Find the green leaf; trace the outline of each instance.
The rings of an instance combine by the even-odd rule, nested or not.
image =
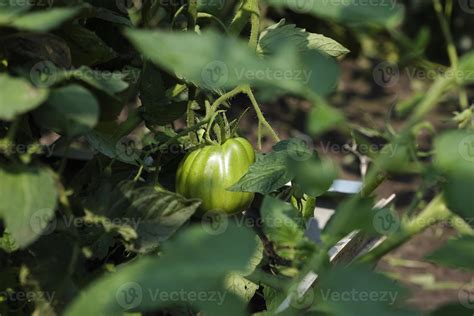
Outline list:
[[[474,132],[470,131],[452,131],[443,134],[435,140],[435,153],[434,164],[437,169],[446,175],[446,180],[444,187],[444,196],[449,209],[467,220],[472,224],[470,220],[474,217],[474,196],[471,191],[474,186]]]
[[[78,24],[68,25],[62,29],[60,33],[62,38],[66,40],[71,50],[73,64],[79,67],[83,65],[92,66],[110,61],[117,56],[117,53],[110,47],[94,32]]]
[[[454,268],[461,268],[469,270],[474,270],[474,236],[463,236],[462,238],[449,240],[446,244],[429,255],[426,259],[440,265],[446,266]]]
[[[391,316],[398,316],[419,315],[418,313],[406,311],[397,306],[407,291],[402,288],[393,281],[384,276],[372,272],[369,267],[361,266],[349,266],[346,268],[337,266],[321,273],[320,285],[315,293],[314,300],[317,309],[323,311],[328,314],[338,316],[382,315]]]
[[[204,226],[191,227],[164,246],[162,257],[143,257],[127,265],[115,273],[102,277],[85,290],[69,307],[64,315],[117,315],[128,310],[140,311],[160,309],[186,302],[206,314],[213,315],[244,315],[244,305],[240,299],[224,290],[222,286],[224,280],[229,273],[245,270],[257,248],[254,232],[230,224],[222,235],[212,235]],[[199,298],[199,294],[207,296]]]
[[[9,121],[14,119],[16,115],[22,114],[35,108],[42,104],[47,99],[48,91],[44,89],[38,89],[34,87],[25,80],[23,79],[10,77],[6,74],[0,74],[0,87],[2,87],[0,94],[0,104],[3,104],[0,108],[0,119]]]
[[[84,135],[89,144],[93,149],[106,156],[112,159],[115,159],[122,162],[134,165],[140,165],[140,153],[133,140],[126,138],[117,139],[110,135],[101,131],[93,130]]]
[[[42,233],[50,219],[54,216],[58,195],[54,178],[52,173],[49,169],[38,167],[13,167],[9,166],[7,170],[5,167],[0,168],[0,181],[2,189],[0,191],[0,215],[3,219],[9,232],[16,243],[22,248],[30,244],[38,238]]]
[[[15,251],[19,249],[19,247],[11,235],[8,231],[9,230],[5,230],[3,233],[3,235],[0,239],[0,249],[4,250],[5,252],[10,253]]]
[[[140,99],[144,108],[144,119],[148,122],[154,125],[165,125],[170,123],[182,116],[185,112],[187,108],[187,101],[179,102],[172,102],[166,95],[166,91],[161,74],[158,68],[150,62],[146,62],[144,65],[144,69],[142,74],[140,86]]]
[[[273,150],[269,153],[257,156],[255,163],[250,166],[248,171],[237,183],[228,189],[232,191],[249,192],[255,192],[263,194],[267,194],[280,188],[292,181],[301,187],[305,193],[314,196],[319,195],[327,190],[330,186],[336,174],[334,167],[330,166],[328,162],[320,162],[315,151],[310,149],[303,139],[295,138],[282,141],[273,146]]]
[[[320,160],[315,153],[310,159],[300,161],[296,161],[292,159],[288,162],[289,167],[294,175],[293,183],[297,185],[303,192],[312,197],[316,197],[321,195],[328,191],[338,174],[336,166],[331,160]]]
[[[357,196],[349,199],[343,202],[338,206],[334,215],[330,219],[323,231],[323,236],[333,243],[338,241],[350,233],[356,230],[362,230],[367,233],[372,234],[374,233],[374,226],[378,226],[373,222],[377,219],[373,217],[377,212],[373,210],[374,204],[372,198],[362,198]]]
[[[307,32],[305,29],[298,28],[293,24],[289,24],[285,25],[285,19],[281,19],[278,23],[271,26],[264,30],[260,35],[257,50],[258,53],[264,55],[270,55],[276,52],[281,45],[288,42],[293,43],[299,51],[314,50],[318,50],[334,57],[342,56],[350,52],[349,50],[334,40],[319,34]]]
[[[24,12],[29,10],[30,8],[30,4],[26,2],[22,2],[6,0],[0,0],[0,25],[8,25],[15,17]]]
[[[308,132],[312,135],[316,136],[321,134],[331,129],[339,127],[346,123],[344,115],[338,110],[322,102],[318,102],[311,111],[308,117],[307,126]]]
[[[304,237],[304,223],[297,210],[290,204],[269,196],[265,196],[260,210],[262,219],[264,225],[263,230],[268,239],[273,242],[276,252],[282,257],[291,260],[295,258],[296,250],[303,241]]]
[[[282,187],[292,180],[293,176],[287,168],[287,151],[281,150],[275,150],[275,146],[272,152],[261,155],[257,155],[256,161],[249,168],[248,172],[235,184],[227,190],[233,191],[250,192],[257,192],[262,194],[266,194],[274,191]]]
[[[46,32],[58,27],[63,23],[71,19],[78,14],[81,8],[49,8],[51,9],[28,13],[20,16],[11,21],[10,26],[17,28],[21,30],[40,32]]]
[[[434,146],[435,148],[435,154],[434,165],[441,171],[450,174],[455,174],[460,175],[465,174],[474,176],[474,170],[473,166],[474,160],[474,131],[469,131],[451,131],[444,133],[436,138]]]
[[[265,59],[261,59],[252,52],[246,42],[211,31],[198,34],[190,32],[178,32],[131,30],[127,30],[126,35],[142,54],[167,71],[194,83],[200,87],[215,90],[222,90],[244,84],[249,84],[256,87],[269,87],[302,95],[306,95],[309,89],[315,93],[323,95],[333,90],[335,86],[339,72],[336,62],[331,58],[316,51],[309,51],[299,54],[294,44],[290,43],[281,48],[277,54]],[[188,47],[193,47],[192,55]]]
[[[91,196],[87,199],[85,203],[89,210],[94,214],[103,216],[109,219],[109,223],[117,219],[121,220],[124,226],[130,227],[135,231],[136,235],[133,242],[134,251],[147,252],[155,248],[174,234],[179,227],[186,223],[195,212],[200,205],[200,201],[195,199],[187,199],[175,193],[167,191],[157,191],[153,186],[138,186],[134,181],[124,181],[114,186],[101,185],[99,189]],[[109,231],[121,227],[110,227]]]
[[[79,135],[88,131],[97,124],[99,116],[99,105],[93,94],[83,87],[75,84],[66,86],[53,90],[50,95],[46,104],[35,111],[35,119],[41,126],[52,129],[60,133],[71,137]]]
[[[470,83],[474,82],[474,53],[471,52],[462,57],[460,61],[458,75],[459,73],[462,75],[462,79],[466,82],[464,83]]]
[[[76,70],[66,71],[60,76],[65,79],[72,78],[80,80],[99,90],[104,92],[112,96],[127,89],[129,85],[124,79],[127,75],[125,73],[117,72],[104,72],[93,70],[86,66],[82,66]]]
[[[357,23],[378,25],[388,27],[395,27],[401,23],[404,13],[403,7],[394,3],[393,1],[379,0],[375,0],[364,4],[351,1],[337,1],[315,0],[310,1],[288,0],[267,0],[268,4],[278,7],[287,7],[298,13],[307,14],[311,14],[315,16],[327,19],[335,20],[339,22],[352,24]]]
[[[429,314],[432,316],[444,316],[463,315],[467,315],[472,314],[472,308],[473,307],[469,308],[458,303],[450,303],[440,307],[431,313]],[[465,304],[473,304],[471,303],[465,302],[467,303]],[[467,295],[471,295],[473,294],[469,294]]]

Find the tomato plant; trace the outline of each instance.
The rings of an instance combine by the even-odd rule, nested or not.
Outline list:
[[[474,285],[472,281],[474,237],[474,109],[472,105],[474,62],[471,25],[473,10],[467,1],[436,0],[421,2],[375,0],[369,1],[278,0],[88,1],[0,0],[0,315],[301,315],[470,315],[473,311]],[[407,304],[407,288],[422,288],[424,294],[443,289],[448,295],[423,312]],[[408,246],[418,251],[416,258],[399,258],[394,250]],[[422,247],[413,247],[414,237],[431,233],[436,237]],[[351,190],[338,190],[342,180],[360,179],[360,187],[351,182]],[[349,241],[356,247],[344,255],[336,250]],[[462,278],[441,281],[438,277],[462,272]],[[444,272],[431,275],[427,271],[434,266]],[[208,211],[226,216],[202,217]],[[412,275],[414,268],[427,273]]]

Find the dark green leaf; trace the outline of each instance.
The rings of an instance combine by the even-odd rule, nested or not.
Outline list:
[[[125,181],[113,187],[101,185],[98,191],[87,200],[86,204],[93,214],[100,216],[101,215],[109,219],[109,223],[114,222],[117,218],[119,223],[122,221],[123,225],[118,225],[133,229],[135,233],[134,242],[134,250],[142,252],[150,251],[166,240],[194,214],[200,204],[200,200],[187,199],[175,193],[167,191],[157,191],[153,186],[138,186],[135,182],[129,181]],[[111,227],[108,229],[104,226],[108,231],[118,229],[121,227]],[[108,188],[103,191],[102,188]]]
[[[278,53],[271,57],[264,59],[259,58],[249,48],[247,44],[232,37],[227,37],[211,31],[198,34],[187,32],[161,32],[129,30],[125,33],[141,53],[167,71],[194,83],[201,87],[215,90],[232,88],[240,84],[249,84],[253,86],[271,87],[303,95],[307,94],[309,89],[316,93],[323,95],[334,89],[339,73],[337,65],[330,57],[314,51],[309,51],[299,54],[297,48],[290,43],[281,48]],[[193,47],[192,55],[188,47]]]
[[[42,104],[47,99],[48,91],[44,89],[38,89],[29,84],[26,80],[18,78],[11,77],[6,74],[0,74],[0,87],[2,88],[0,92],[0,104],[2,105],[0,108],[0,119],[5,120],[13,120],[16,115],[22,114],[35,108]]]
[[[297,210],[290,204],[269,196],[265,196],[260,210],[262,219],[264,225],[263,229],[266,235],[273,244],[278,254],[282,257],[288,259],[294,259],[295,254],[295,250],[302,242],[304,238],[304,223]]]
[[[80,65],[91,66],[109,61],[117,56],[116,52],[111,48],[94,32],[77,24],[73,25],[69,25],[61,30],[61,35],[67,42],[71,50],[73,64],[78,66]]]
[[[381,0],[375,0],[364,4],[360,3],[348,1],[336,1],[314,0],[310,1],[288,0],[266,0],[270,4],[279,7],[288,7],[298,13],[311,14],[320,17],[334,20],[345,23],[353,23],[374,24],[389,27],[395,27],[402,21],[403,15],[403,8],[391,1]]]
[[[474,236],[464,236],[458,239],[449,240],[445,245],[438,249],[427,257],[427,259],[441,265],[456,268],[462,268],[470,270],[474,270]]]
[[[20,247],[24,247],[30,244],[38,238],[46,227],[49,221],[54,215],[58,195],[54,178],[52,173],[48,168],[32,167],[13,167],[9,166],[7,170],[5,167],[0,168],[0,183],[2,188],[0,191],[0,215],[3,219],[9,232],[14,240]]]
[[[79,135],[88,131],[97,124],[99,116],[99,105],[94,96],[88,90],[81,86],[73,84],[52,91],[46,104],[38,109],[35,113],[35,118],[41,126],[52,129],[60,133],[71,137]]]
[[[471,191],[474,186],[474,133],[467,131],[454,131],[443,134],[435,140],[435,155],[434,164],[440,171],[446,175],[447,180],[444,186],[444,193],[448,208],[459,215],[466,219],[471,223],[471,219],[474,218],[474,196]]]
[[[364,231],[368,233],[374,233],[374,225],[378,226],[374,223],[376,211],[373,210],[374,204],[372,199],[366,198],[354,197],[345,201],[338,206],[335,213],[324,228],[323,233],[327,239],[333,242],[337,242],[338,241],[353,231],[362,229]]]
[[[37,11],[21,15],[10,22],[10,26],[23,30],[38,32],[46,32],[59,26],[63,23],[71,19],[78,14],[81,8],[51,8],[47,10]]]
[[[170,123],[177,119],[185,113],[187,106],[187,102],[172,102],[166,95],[166,91],[161,74],[158,68],[150,62],[146,62],[144,65],[144,69],[142,74],[140,88],[140,99],[144,108],[144,119],[154,125],[165,125]]]
[[[334,57],[338,57],[346,54],[350,51],[334,40],[319,34],[307,32],[305,29],[298,28],[293,24],[289,24],[285,25],[285,19],[281,19],[278,23],[271,26],[266,29],[261,33],[257,49],[258,52],[263,55],[270,55],[279,50],[277,49],[286,43],[291,42],[301,51],[312,50],[318,50]]]
[[[355,266],[350,266],[346,268],[340,267],[335,267],[321,273],[320,285],[315,293],[314,301],[318,309],[323,311],[331,315],[340,316],[378,315],[395,316],[408,316],[419,315],[418,313],[406,311],[397,307],[397,303],[403,298],[407,291],[402,288],[393,281],[379,274],[373,273],[369,267]]]
[[[472,307],[470,308],[467,307],[457,303],[453,303],[445,305],[444,305],[434,311],[429,315],[434,316],[441,316],[468,315],[472,314]],[[473,304],[471,303],[465,302],[467,303],[465,304]],[[471,295],[473,294],[468,294]]]
[[[102,315],[115,315],[131,309],[143,311],[162,308],[186,302],[207,314],[214,315],[244,315],[244,306],[237,297],[225,291],[222,286],[223,279],[231,272],[245,270],[257,249],[255,234],[241,227],[230,225],[222,235],[209,234],[208,230],[201,226],[190,228],[168,243],[163,251],[163,257],[145,257],[127,265],[114,274],[104,276],[89,287],[66,311],[65,315],[83,315],[87,314]],[[188,293],[208,293],[212,292],[215,299],[193,299]],[[186,295],[178,295],[178,300],[170,300],[171,295],[175,296],[178,292]]]

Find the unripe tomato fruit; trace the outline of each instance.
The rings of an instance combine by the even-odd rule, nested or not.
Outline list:
[[[226,190],[236,183],[247,172],[249,167],[255,160],[255,153],[251,144],[244,138],[239,137],[226,140],[223,144],[217,145],[208,145],[197,149],[187,154],[178,167],[176,179],[176,191],[180,194],[188,198],[197,198],[203,200],[199,211],[203,213],[211,211],[228,214],[233,214],[238,213],[246,209],[252,202],[254,194],[245,192],[233,192]]]

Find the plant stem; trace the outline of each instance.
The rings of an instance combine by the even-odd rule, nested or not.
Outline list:
[[[206,119],[209,119],[217,110],[220,105],[235,96],[243,92],[243,91],[242,87],[238,86],[230,91],[226,93],[225,93],[215,100],[211,106],[209,111],[206,115]]]
[[[237,35],[240,34],[248,22],[251,14],[259,14],[258,9],[258,0],[243,0],[232,21],[229,27],[229,31],[233,34]],[[257,8],[257,12],[254,12],[256,6]]]
[[[223,30],[227,33],[229,32],[225,24],[218,18],[212,14],[207,13],[203,12],[198,12],[197,14],[197,18],[207,18],[212,20],[219,24]]]
[[[273,138],[276,142],[279,142],[280,140],[278,136],[266,119],[263,114],[260,108],[250,87],[246,86],[244,89],[244,93],[248,96],[255,111],[260,124],[262,124],[270,133]],[[259,135],[259,141],[261,147],[261,136],[263,135]]]
[[[257,48],[259,36],[260,26],[260,11],[258,5],[258,0],[255,0],[251,1],[252,8],[250,21],[251,25],[251,29],[249,41],[249,46],[254,50],[258,49]]]
[[[447,50],[448,54],[451,64],[452,68],[456,71],[459,66],[459,59],[451,32],[449,26],[447,19],[443,12],[443,8],[441,4],[440,0],[434,0],[433,5],[440,23],[443,34],[447,43]],[[460,87],[460,104],[462,109],[466,109],[469,105],[468,100],[467,93],[461,82],[457,78],[456,82]]]
[[[427,228],[444,220],[449,219],[452,215],[448,208],[446,206],[441,196],[437,196],[431,201],[421,213],[402,227],[401,228],[400,232],[388,237],[382,244],[368,253],[360,257],[356,262],[363,263],[371,263],[382,257],[389,252],[403,244],[413,236],[423,231]]]

